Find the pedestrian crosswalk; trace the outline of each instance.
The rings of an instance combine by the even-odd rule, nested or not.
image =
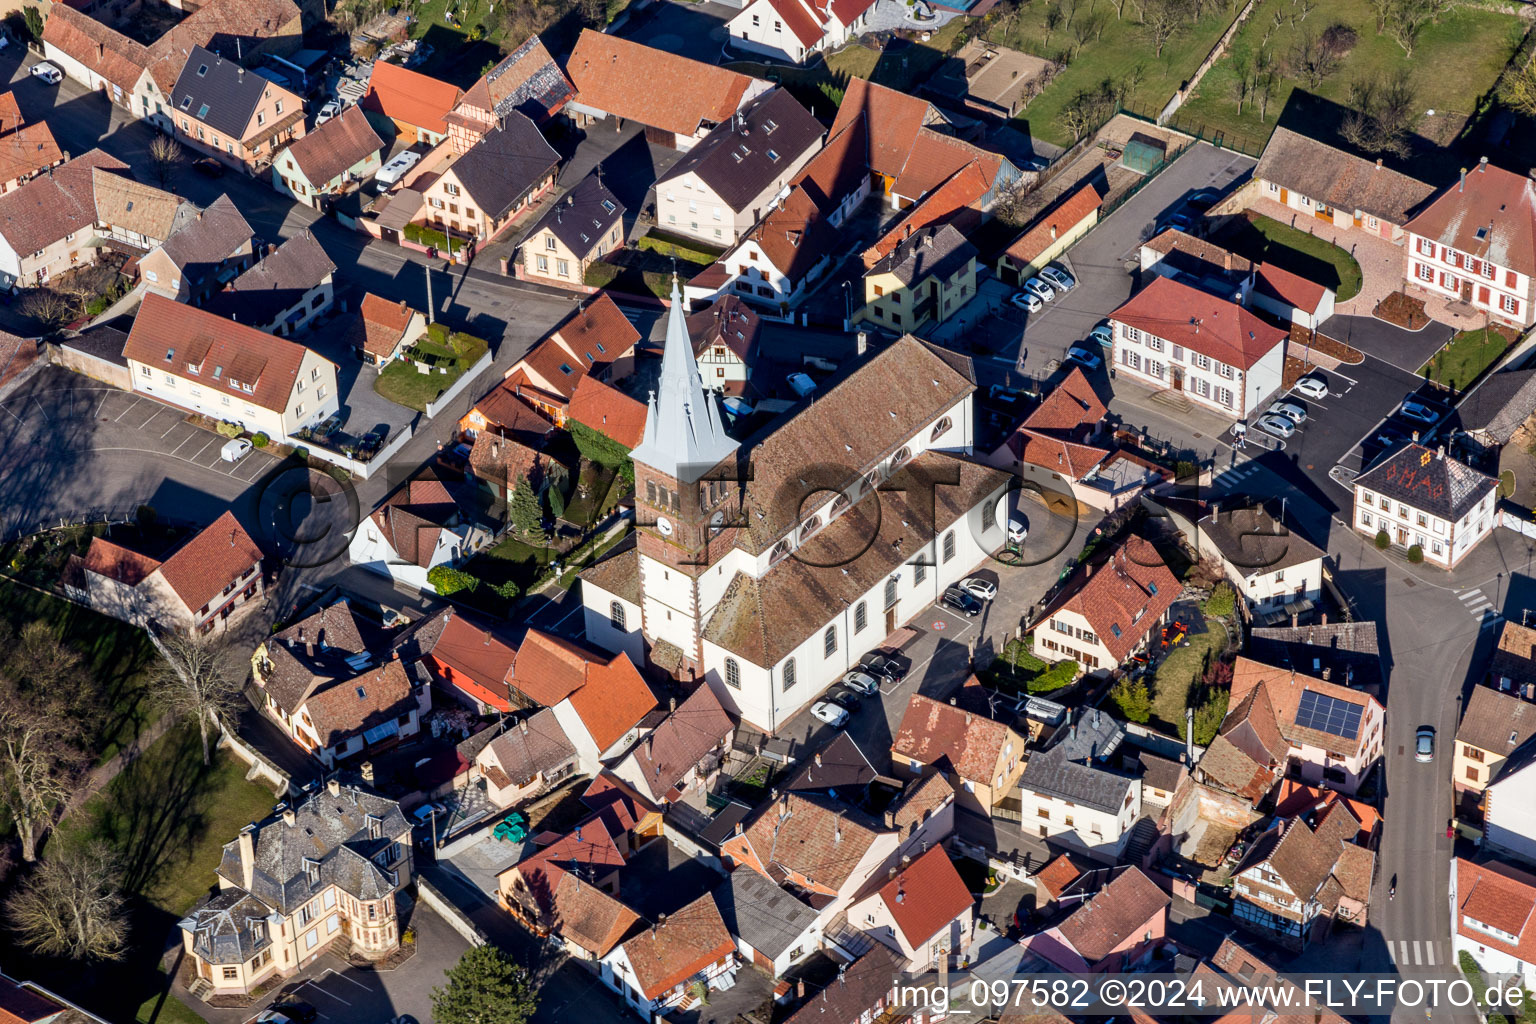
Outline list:
[[[1449,962],[1449,956],[1440,940],[1389,940],[1386,943],[1389,955],[1394,965],[1399,968],[1416,967],[1432,967],[1444,965]]]
[[[1475,588],[1457,594],[1467,612],[1475,618],[1481,619],[1481,629],[1491,628],[1500,621],[1495,603],[1479,588]]]
[[[1213,480],[1213,484],[1219,484],[1226,486],[1243,482],[1252,476],[1260,472],[1261,468],[1256,462],[1249,460],[1233,466],[1219,473]]]

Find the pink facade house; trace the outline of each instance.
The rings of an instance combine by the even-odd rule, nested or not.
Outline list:
[[[1125,971],[1147,962],[1159,941],[1165,936],[1170,897],[1137,868],[1133,866],[1087,873],[1067,888],[1062,898],[1098,887],[1098,891],[1056,926],[1024,939],[1027,949],[1066,973],[1101,973]],[[1102,880],[1118,869],[1106,886]]]

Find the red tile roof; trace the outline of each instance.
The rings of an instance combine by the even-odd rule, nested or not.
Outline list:
[[[37,122],[23,126],[0,137],[0,181],[8,181],[31,174],[61,162],[65,158],[46,122]]]
[[[1328,289],[1321,285],[1292,273],[1270,263],[1259,263],[1256,285],[1261,292],[1308,313],[1315,313]]]
[[[585,684],[589,654],[583,648],[563,638],[531,628],[518,649],[516,663],[509,679],[518,689],[537,702],[551,708]]]
[[[1457,902],[1456,928],[1459,935],[1479,945],[1489,946],[1529,963],[1536,963],[1536,878],[1512,866],[1496,861],[1477,863],[1458,857],[1455,862],[1455,885]],[[1511,943],[1482,930],[1468,927],[1468,918],[1517,937],[1517,942]]]
[[[1063,608],[1077,612],[1087,619],[1100,641],[1117,660],[1123,660],[1183,593],[1179,582],[1152,545],[1142,538],[1132,537],[1123,543],[1103,562],[1089,566],[1040,617],[1041,624]]]
[[[358,104],[365,110],[382,114],[392,120],[405,123],[438,134],[447,134],[447,126],[444,117],[458,102],[463,93],[456,86],[395,64],[380,60],[375,62],[370,76],[368,92]]]
[[[988,785],[995,784],[994,772],[1010,739],[1015,743],[1014,757],[1022,757],[1022,742],[1005,724],[920,694],[914,694],[910,698],[891,748],[893,753],[928,765],[944,762],[963,779]]]
[[[813,48],[822,40],[825,29],[817,17],[798,0],[768,0],[769,4],[789,28],[804,47],[808,49]]]
[[[25,122],[13,92],[8,91],[0,94],[0,134],[8,133],[17,129]]]
[[[845,196],[855,192],[867,178],[869,169],[867,118],[857,115],[834,127],[822,149],[805,165],[795,183],[805,189],[814,202],[823,209],[833,209]]]
[[[31,1024],[62,1013],[66,1007],[30,989],[25,988],[8,978],[0,976],[0,1024]]]
[[[68,234],[90,228],[97,220],[92,168],[122,173],[128,170],[127,165],[99,149],[94,149],[61,165],[51,173],[34,178],[22,186],[0,197],[0,233],[16,252],[25,256],[63,239]]]
[[[415,707],[410,681],[403,663],[396,659],[353,678],[337,681],[309,696],[304,703],[320,743],[326,747],[335,747],[351,736],[391,720]]]
[[[1405,230],[1526,275],[1536,275],[1536,184],[1529,176],[1484,163],[1442,193],[1406,225]]]
[[[517,655],[516,648],[485,626],[472,622],[459,612],[444,613],[448,619],[431,652],[432,659],[443,667],[465,675],[505,702],[509,698],[506,680],[513,671]]]
[[[541,437],[552,431],[555,426],[545,416],[517,394],[513,380],[509,378],[500,383],[477,402],[475,408],[491,426],[502,428],[503,433],[509,435],[520,433]]]
[[[729,955],[735,950],[735,943],[725,925],[712,894],[706,893],[659,924],[643,931],[622,945],[635,973],[636,981],[646,999],[653,999],[682,983],[694,974]]]
[[[1129,867],[1057,926],[1059,932],[1091,967],[1109,956],[1119,946],[1138,941],[1150,922],[1164,913],[1171,901],[1167,894],[1136,867]]]
[[[601,292],[551,333],[577,354],[583,357],[588,368],[596,371],[629,353],[640,340],[640,334],[608,294]]]
[[[799,282],[830,251],[840,235],[803,187],[795,187],[783,201],[769,211],[747,237],[758,245],[772,265],[793,282]]]
[[[974,900],[953,864],[949,852],[943,846],[935,846],[904,867],[880,889],[880,895],[910,947],[919,948],[956,918],[970,911]]]
[[[395,302],[369,292],[365,294],[359,306],[360,336],[354,336],[354,341],[359,343],[363,350],[378,357],[387,357],[392,354],[413,319],[415,312],[402,300]]]
[[[1042,886],[1053,899],[1059,896],[1065,889],[1083,873],[1081,868],[1066,854],[1061,854],[1051,861],[1032,878],[1038,886]]]
[[[693,136],[704,122],[722,123],[737,110],[753,80],[747,76],[600,32],[584,29],[565,68],[577,90],[580,104],[679,135]]]
[[[1364,748],[1369,738],[1363,721],[1354,740],[1298,725],[1296,719],[1302,693],[1310,691],[1361,707],[1368,714],[1371,706],[1377,704],[1374,698],[1364,692],[1298,673],[1292,669],[1271,666],[1240,655],[1234,663],[1230,699],[1235,705],[1256,688],[1263,688],[1273,708],[1276,723],[1282,735],[1297,746],[1304,742],[1329,749],[1354,752]]]
[[[925,195],[969,164],[975,163],[989,186],[997,175],[1002,159],[995,154],[927,127],[918,132],[908,156],[891,190],[903,196],[914,197]]]
[[[128,95],[132,93],[142,72],[152,60],[149,48],[129,39],[108,26],[64,3],[59,3],[57,12],[51,11],[45,23],[42,42],[54,46],[65,54],[74,58]]]
[[[358,107],[348,107],[342,113],[290,144],[287,150],[313,188],[321,189],[372,154],[383,148],[384,144]]]
[[[1288,337],[1287,332],[1271,325],[1241,306],[1198,289],[1159,275],[1140,292],[1110,314],[1112,320],[1133,327],[1246,371]]]
[[[198,384],[240,395],[243,400],[278,413],[286,410],[305,354],[309,351],[306,347],[151,292],[145,295],[124,347],[124,356]],[[188,363],[197,363],[201,372],[193,375],[187,370]],[[166,358],[168,350],[174,353],[170,361]]]
[[[1068,441],[1032,430],[1022,429],[1009,439],[1010,450],[1023,462],[1053,471],[1075,480],[1080,480],[1093,468],[1100,465],[1111,454],[1109,450]]]
[[[631,450],[639,444],[643,436],[647,413],[646,405],[586,374],[578,384],[569,402],[569,418],[593,429]]]
[[[160,567],[159,561],[126,548],[100,537],[93,537],[82,562],[86,569],[129,586],[136,586]]]
[[[160,565],[161,575],[189,608],[194,612],[218,598],[225,587],[261,561],[261,551],[235,518],[232,512],[226,511],[217,520],[186,543]]]
[[[1102,200],[1095,185],[1090,182],[1083,185],[1064,199],[1056,206],[1041,216],[1009,245],[1005,253],[1018,267],[1030,264],[1049,248],[1058,238],[1071,232],[1074,228],[1101,208]]]
[[[849,80],[830,133],[833,137],[857,117],[863,114],[870,136],[869,161],[872,170],[891,178],[896,177],[901,171],[924,124],[937,118],[928,101],[856,77]]]
[[[631,754],[651,799],[662,800],[712,750],[727,740],[734,723],[709,685],[699,685]]]
[[[1099,423],[1108,411],[1079,367],[1074,366],[1066,377],[1045,397],[1041,403],[1024,421],[1024,426],[1034,430],[1069,431]]]
[[[909,209],[906,215],[863,253],[862,259],[867,268],[900,246],[901,242],[923,227],[931,225],[952,224],[965,234],[980,221],[980,202],[990,186],[979,163],[972,161],[959,169],[938,187]]]
[[[586,666],[585,684],[569,696],[570,702],[600,750],[605,750],[617,742],[657,706],[656,698],[626,654],[619,653],[605,662],[589,660]]]

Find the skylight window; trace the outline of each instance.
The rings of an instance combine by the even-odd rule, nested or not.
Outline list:
[[[567,375],[571,374],[573,371],[571,367],[567,364],[563,363],[559,366],[562,372]]]
[[[181,105],[181,109],[186,110],[190,108],[192,98],[190,95],[183,98]]]
[[[209,67],[205,64],[201,64],[197,72],[198,77],[205,77]]]
[[[222,377],[224,367],[220,364],[215,366],[213,377],[216,380]]]
[[[601,204],[605,212],[612,214],[616,211],[616,206],[612,201],[604,199]]]
[[[361,699],[366,699],[366,693],[363,687],[360,686],[356,688],[357,696]]]
[[[131,212],[133,209],[133,201],[129,200],[126,205],[125,212]]]
[[[765,134],[771,134],[778,127],[775,121],[769,119],[765,121],[764,128]]]
[[[205,103],[201,105],[197,116],[201,119],[205,118],[209,110],[209,105]]]
[[[768,149],[767,154],[771,162],[777,162],[779,159],[779,155],[774,149]]]
[[[1476,238],[1481,241],[1485,239],[1488,233],[1488,229],[1485,227],[1479,227],[1476,231]]]
[[[599,342],[595,344],[597,348],[600,353],[605,353],[607,349]]]
[[[165,360],[168,362],[172,362],[174,355],[174,348],[168,348],[166,351]]]
[[[1122,636],[1122,631],[1118,624],[1111,624],[1111,633],[1118,639]]]
[[[1158,591],[1156,583],[1149,581],[1148,586],[1149,591],[1153,596],[1157,595]]]

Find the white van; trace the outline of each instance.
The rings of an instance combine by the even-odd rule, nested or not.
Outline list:
[[[421,158],[421,154],[411,151],[405,151],[395,156],[379,170],[375,176],[377,190],[382,193],[386,191],[400,180]]]
[[[236,438],[228,441],[221,449],[221,460],[232,463],[237,462],[252,450],[252,442],[243,438]]]

